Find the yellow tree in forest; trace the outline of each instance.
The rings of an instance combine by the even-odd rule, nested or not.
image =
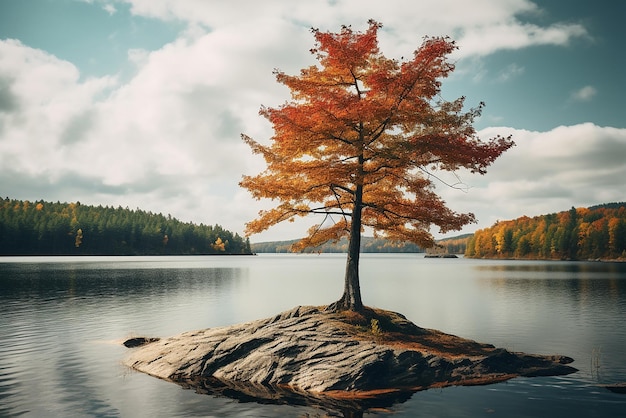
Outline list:
[[[387,58],[379,52],[377,34],[382,25],[371,20],[366,32],[355,32],[345,25],[338,34],[312,29],[316,44],[313,53],[320,64],[303,69],[295,76],[276,70],[277,81],[291,89],[291,100],[276,108],[262,107],[259,113],[273,124],[274,134],[271,145],[265,146],[245,135],[243,139],[254,152],[263,156],[267,164],[266,170],[255,176],[245,176],[240,184],[257,199],[268,198],[277,201],[277,207],[259,213],[259,217],[247,224],[247,234],[258,233],[278,223],[311,214],[319,214],[336,219],[313,226],[306,237],[293,247],[297,250],[349,237],[343,297],[329,306],[330,310],[363,310],[359,281],[359,263],[361,235],[364,226],[394,241],[410,241],[427,248],[435,244],[429,228],[435,224],[442,232],[457,230],[474,220],[474,214],[453,212],[434,191],[432,172],[439,170],[454,171],[463,167],[474,173],[484,174],[490,164],[513,144],[510,138],[497,137],[483,142],[476,135],[472,122],[481,112],[483,104],[464,112],[464,97],[446,102],[440,96],[441,79],[446,78],[455,67],[446,57],[457,48],[449,38],[426,38],[410,60],[402,61]]]
[[[217,237],[217,238],[214,244],[211,245],[214,251],[220,251],[224,252],[225,250],[225,244],[220,237]]]
[[[75,247],[78,248],[79,248],[82,243],[83,239],[83,233],[82,229],[79,228],[76,232],[75,241]]]

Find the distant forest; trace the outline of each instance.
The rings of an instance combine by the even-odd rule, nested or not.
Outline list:
[[[409,242],[395,243],[383,238],[362,237],[361,249],[361,253],[439,253],[462,254],[465,252],[467,244],[472,234],[467,234],[456,237],[443,239],[437,241],[437,246],[432,249],[423,249],[416,245]],[[279,241],[256,243],[252,243],[251,247],[253,252],[258,253],[285,253],[290,252],[290,247],[299,240],[290,240],[288,241]],[[327,243],[319,247],[306,249],[305,253],[347,253],[348,242],[345,238],[336,243]]]
[[[416,253],[425,251],[413,243],[395,243],[382,238],[362,237],[361,248],[361,252],[368,253]],[[285,253],[290,252],[290,247],[299,240],[292,240],[288,241],[280,241],[256,243],[252,243],[252,251],[256,253]],[[308,248],[303,252],[308,253],[347,253],[348,243],[347,239],[343,238],[339,242],[335,243],[329,242],[321,246],[313,248]]]
[[[437,247],[427,250],[427,252],[432,253],[464,254],[466,250],[469,241],[474,234],[464,234],[456,237],[446,238],[436,241]]]
[[[216,225],[212,226],[182,222],[172,217],[136,209],[83,205],[79,202],[71,203],[32,202],[6,198],[0,201],[0,255],[173,255],[274,253],[289,252],[290,246],[298,240],[250,244],[249,240]],[[626,202],[599,205],[533,217],[524,216],[514,220],[498,222],[492,226],[466,235],[440,240],[437,247],[426,251],[460,254],[473,258],[515,258],[563,260],[626,259]],[[382,238],[363,237],[361,251],[365,253],[421,253],[425,250],[412,243],[395,243]],[[337,243],[330,243],[305,251],[330,253],[346,252],[348,243],[344,238]]]
[[[587,208],[572,208],[568,211],[544,215],[531,218],[524,216],[515,220],[498,222],[489,228],[476,231],[468,243],[465,256],[477,258],[517,258],[571,260],[618,259],[626,259],[626,202],[599,205]]]
[[[171,217],[144,211],[110,207],[83,205],[79,203],[54,203],[42,201],[30,202],[6,198],[0,201],[0,255],[180,255],[203,254],[251,254],[250,244],[248,240],[217,225],[211,226],[183,222]]]

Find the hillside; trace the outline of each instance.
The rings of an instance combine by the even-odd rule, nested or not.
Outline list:
[[[368,253],[416,253],[425,251],[412,243],[394,243],[382,238],[362,237],[361,248],[361,252]],[[283,253],[290,252],[290,247],[299,240],[291,240],[287,241],[279,241],[256,243],[251,244],[252,251],[256,253]],[[304,252],[309,253],[343,253],[347,252],[348,242],[346,238],[342,238],[338,243],[327,243],[319,247],[306,249]]]
[[[145,211],[108,207],[83,205],[79,203],[54,203],[42,201],[30,202],[6,198],[0,201],[0,255],[177,255],[200,254],[251,254],[249,241],[217,225],[211,226],[182,222],[172,217]]]
[[[476,231],[468,243],[465,256],[477,258],[515,258],[573,260],[608,259],[626,259],[626,201],[593,206],[588,208],[572,208],[568,211],[538,216],[532,218],[525,216],[509,221],[501,221],[488,228]]]
[[[437,247],[440,248],[440,252],[435,249],[429,250],[429,252],[439,252],[453,254],[464,254],[466,250],[467,245],[473,234],[469,233],[449,238],[445,238],[437,241]]]

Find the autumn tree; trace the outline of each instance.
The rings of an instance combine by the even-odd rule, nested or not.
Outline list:
[[[225,250],[225,244],[220,237],[217,237],[216,241],[210,246],[214,249],[212,250],[224,252]]]
[[[448,102],[440,98],[441,81],[455,69],[447,56],[456,49],[455,42],[447,38],[426,38],[410,60],[402,61],[387,58],[379,52],[377,36],[381,24],[370,20],[366,32],[356,32],[345,25],[338,34],[312,29],[316,44],[312,51],[319,64],[304,69],[296,76],[275,70],[276,81],[290,88],[292,99],[277,108],[262,107],[259,113],[273,125],[274,135],[270,145],[264,145],[245,135],[243,139],[255,153],[264,156],[267,169],[256,176],[244,176],[240,184],[256,198],[269,198],[278,202],[275,208],[259,212],[259,217],[246,225],[248,234],[260,232],[278,223],[311,214],[324,214],[324,220],[310,229],[307,236],[293,247],[297,250],[349,237],[344,292],[342,298],[329,306],[330,310],[359,310],[363,309],[359,281],[359,263],[361,234],[365,226],[392,241],[410,241],[427,248],[435,244],[429,228],[434,224],[443,232],[459,229],[474,220],[474,214],[453,212],[434,191],[433,172],[439,170],[454,171],[463,167],[474,173],[484,174],[488,165],[513,144],[510,138],[496,137],[484,143],[478,138],[472,123],[480,115],[483,104],[464,112],[464,97]]]

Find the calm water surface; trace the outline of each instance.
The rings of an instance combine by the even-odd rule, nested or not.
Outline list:
[[[129,336],[166,336],[190,330],[233,324],[270,316],[298,305],[325,305],[341,295],[345,255],[263,255],[246,257],[148,257],[0,258],[0,416],[127,417],[287,417],[342,416],[344,412],[310,406],[274,405],[199,394],[180,386],[128,370],[121,363],[127,350],[120,343]],[[476,387],[457,387],[417,392],[406,401],[382,410],[367,410],[364,416],[425,417],[613,417],[626,415],[626,396],[608,391],[600,385],[626,381],[626,263],[495,261],[460,259],[425,259],[420,255],[367,255],[362,255],[362,293],[365,304],[400,312],[417,324],[518,351],[545,354],[563,354],[574,358],[579,372],[565,377],[518,378],[505,383]]]

